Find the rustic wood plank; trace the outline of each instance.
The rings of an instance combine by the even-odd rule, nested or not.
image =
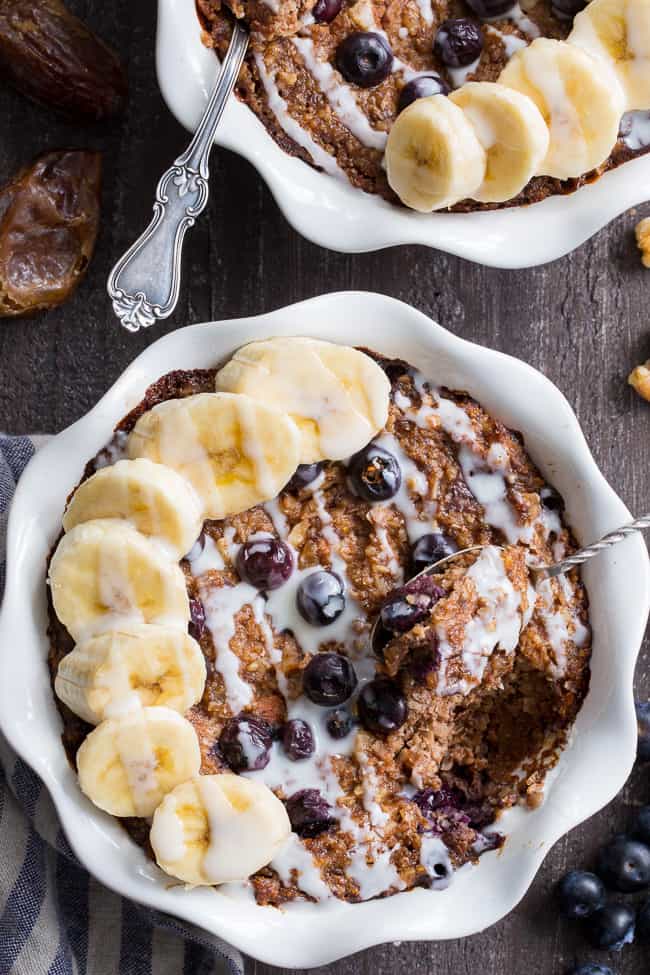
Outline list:
[[[105,151],[104,220],[98,250],[86,281],[73,300],[61,309],[29,322],[0,322],[0,428],[14,432],[58,431],[87,411],[141,349],[167,331],[195,321],[255,314],[326,291],[355,288],[380,291],[410,302],[458,334],[525,359],[558,384],[576,410],[593,453],[610,482],[634,512],[650,509],[650,408],[624,385],[631,365],[650,355],[650,328],[647,315],[650,275],[640,266],[633,241],[634,213],[627,213],[569,257],[543,268],[514,272],[489,270],[415,246],[354,257],[326,252],[299,238],[286,224],[272,198],[249,165],[228,152],[215,153],[210,212],[189,238],[182,298],[174,319],[149,334],[130,336],[118,328],[104,294],[105,281],[112,262],[147,222],[157,176],[183,145],[186,135],[168,114],[156,86],[153,57],[155,2],[79,0],[71,5],[120,49],[130,68],[131,96],[125,119],[107,128],[80,128],[63,123],[4,89],[0,89],[3,138],[0,144],[0,180],[41,151],[61,144],[99,147]],[[519,975],[530,970],[545,975],[563,975],[577,958],[593,958],[577,932],[558,920],[552,901],[552,885],[568,866],[588,865],[599,842],[626,823],[633,805],[650,801],[650,776],[638,768],[616,803],[556,845],[525,901],[506,919],[487,932],[462,942],[381,946],[321,970],[322,975],[392,975],[398,971],[422,975]],[[610,961],[619,975],[648,975],[648,953],[637,947]],[[639,693],[650,694],[650,657],[647,643],[639,665]],[[249,972],[267,975],[272,969],[250,962]]]

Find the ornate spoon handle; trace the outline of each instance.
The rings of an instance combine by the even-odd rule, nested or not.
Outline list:
[[[563,574],[572,568],[589,560],[604,550],[618,543],[628,536],[644,529],[650,528],[650,513],[632,521],[618,529],[607,534],[599,540],[560,562],[554,565],[538,569],[531,570],[537,577],[548,578]]]
[[[209,157],[218,125],[237,78],[248,44],[248,33],[235,23],[231,41],[217,80],[201,120],[188,148],[162,177],[157,188],[153,219],[147,229],[118,262],[109,276],[107,288],[116,315],[127,330],[134,332],[171,315],[177,303],[180,289],[182,245],[186,230],[194,225],[196,217],[204,210],[208,200]]]

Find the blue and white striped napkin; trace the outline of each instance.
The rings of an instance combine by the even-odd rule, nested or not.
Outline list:
[[[243,962],[239,953],[229,945],[192,926],[120,898],[93,879],[76,861],[59,823],[47,791],[33,771],[13,753],[0,734],[0,975],[228,975],[243,974]],[[6,523],[10,500],[21,472],[45,438],[9,437],[0,434],[0,599],[4,588]]]

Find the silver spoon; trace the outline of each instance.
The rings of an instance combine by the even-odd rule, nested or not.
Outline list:
[[[589,560],[609,548],[617,544],[630,535],[650,527],[650,514],[646,514],[605,535],[600,539],[559,562],[546,566],[528,565],[529,572],[534,585],[539,582],[565,573]],[[467,554],[480,551],[487,546],[477,545],[460,550],[426,567],[410,579],[408,583],[427,575],[440,573],[442,567],[456,559]],[[380,628],[380,617],[378,616],[373,624],[370,635],[370,643],[373,651],[377,649],[377,639]]]
[[[109,276],[107,288],[115,313],[124,327],[132,333],[170,316],[177,304],[180,289],[182,245],[186,230],[194,225],[197,216],[204,210],[208,200],[209,157],[219,122],[237,79],[247,49],[249,35],[238,23],[234,23],[231,41],[204,113],[188,148],[163,175],[157,187],[154,216],[148,228],[118,262]]]

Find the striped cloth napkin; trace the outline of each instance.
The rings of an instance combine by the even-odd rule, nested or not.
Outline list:
[[[120,898],[93,879],[77,862],[59,823],[47,791],[33,771],[13,753],[0,734],[0,975],[223,975],[244,973],[241,955],[224,942],[192,926]],[[8,508],[17,480],[37,448],[47,438],[9,437],[0,434],[0,598],[3,592],[5,573],[5,537]]]

